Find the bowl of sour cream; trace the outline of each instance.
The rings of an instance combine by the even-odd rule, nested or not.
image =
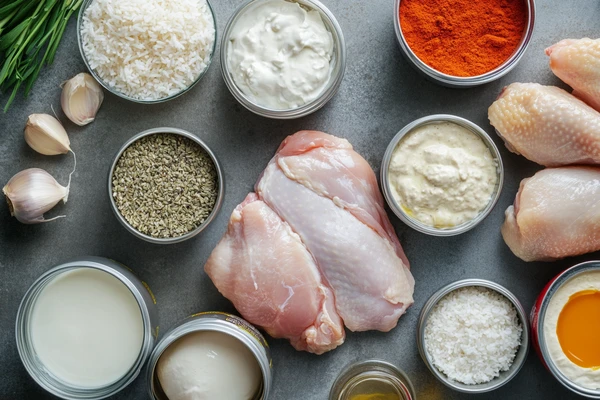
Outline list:
[[[341,27],[331,12],[317,0],[250,0],[241,5],[228,22],[221,43],[221,66],[224,79],[229,90],[242,105],[258,115],[278,119],[291,119],[305,116],[321,108],[335,95],[342,81],[346,64],[346,54],[345,43]]]
[[[491,212],[501,193],[504,177],[504,168],[498,148],[488,134],[475,124],[465,119],[450,115],[433,115],[413,121],[394,136],[385,153],[381,169],[381,183],[384,196],[392,211],[404,222],[417,231],[436,236],[450,236],[463,233],[475,227]]]

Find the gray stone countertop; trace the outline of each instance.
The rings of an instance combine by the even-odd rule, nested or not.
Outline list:
[[[338,93],[323,109],[307,117],[291,121],[270,120],[252,114],[237,103],[227,89],[221,76],[218,53],[204,79],[186,95],[164,104],[148,106],[133,104],[107,93],[96,121],[83,129],[69,122],[60,111],[60,83],[85,69],[76,41],[75,18],[70,22],[53,65],[44,69],[29,98],[19,96],[7,114],[0,113],[0,187],[19,171],[31,167],[44,168],[64,184],[73,163],[70,156],[43,157],[30,149],[21,136],[28,114],[57,111],[69,134],[78,162],[68,203],[55,208],[47,215],[67,214],[67,218],[46,224],[25,226],[10,217],[6,204],[0,204],[0,400],[53,399],[30,378],[18,357],[14,334],[15,317],[21,298],[33,281],[49,268],[72,258],[88,255],[109,257],[127,265],[150,284],[158,300],[160,323],[163,332],[191,313],[208,310],[235,311],[229,302],[221,296],[203,271],[203,265],[226,228],[230,212],[244,198],[284,137],[301,129],[317,129],[348,139],[377,172],[385,149],[394,134],[410,121],[430,114],[447,113],[465,117],[487,130],[499,146],[506,166],[506,179],[502,196],[490,216],[474,230],[456,237],[434,238],[411,230],[389,212],[416,279],[415,304],[391,332],[349,333],[345,345],[320,357],[295,351],[285,340],[270,340],[275,371],[271,400],[326,399],[331,385],[342,368],[353,361],[374,358],[388,360],[407,372],[421,400],[463,399],[476,398],[447,389],[432,376],[418,355],[415,332],[418,315],[426,299],[442,285],[464,278],[482,278],[496,281],[514,292],[528,311],[544,285],[561,270],[580,261],[600,258],[598,253],[552,263],[525,263],[514,257],[502,240],[499,229],[507,206],[512,203],[521,179],[531,176],[541,167],[507,151],[487,121],[487,109],[504,86],[515,81],[562,85],[550,70],[543,49],[563,38],[600,37],[600,2],[596,0],[561,1],[551,0],[538,1],[538,23],[529,50],[516,68],[503,79],[474,89],[454,90],[438,86],[420,77],[401,56],[393,31],[393,0],[323,0],[340,22],[346,38],[348,55],[346,75]],[[112,160],[122,143],[144,129],[167,125],[188,130],[203,139],[221,159],[226,177],[226,197],[219,217],[199,236],[182,244],[159,246],[143,242],[126,231],[112,214],[107,197],[107,175]],[[532,350],[522,371],[507,385],[478,399],[576,399],[546,371]],[[213,1],[220,32],[242,0]],[[112,399],[144,399],[148,397],[143,376]],[[0,106],[4,106],[7,96],[0,95]]]

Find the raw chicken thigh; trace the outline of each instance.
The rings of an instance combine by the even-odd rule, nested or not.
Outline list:
[[[315,131],[300,131],[284,141],[256,184],[256,193],[252,193],[234,210],[226,233],[211,255],[205,266],[206,271],[222,294],[229,299],[247,320],[262,327],[273,337],[288,338],[296,349],[320,354],[341,344],[344,339],[344,324],[352,331],[378,330],[387,331],[395,327],[399,318],[413,302],[414,280],[409,270],[409,264],[386,214],[375,176],[367,162],[355,152],[346,140]]]
[[[565,39],[546,49],[546,53],[550,58],[550,67],[557,77],[558,77],[574,89],[573,94],[580,98],[600,112],[600,39],[593,40],[588,38],[582,39]]]
[[[540,171],[532,177],[522,181],[514,203],[505,212],[506,219],[502,227],[502,236],[515,255],[526,261],[548,261],[600,250],[600,167],[573,167],[551,168]]]
[[[560,88],[540,85],[535,83],[513,83],[504,89],[500,96],[490,107],[488,111],[489,120],[511,151],[524,156],[530,160],[545,166],[556,166],[572,164],[600,164],[600,113],[583,102]]]
[[[296,349],[320,353],[334,348],[343,343],[345,335],[343,325],[334,307],[334,298],[330,288],[323,284],[317,265],[299,238],[282,219],[252,192],[232,213],[227,233],[211,255],[205,269],[221,293],[232,301],[237,310],[248,320],[263,327],[271,336],[288,338]]]

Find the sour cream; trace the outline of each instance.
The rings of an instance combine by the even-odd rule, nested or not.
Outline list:
[[[140,306],[131,291],[120,281],[109,273],[91,268],[81,268],[62,273],[43,288],[35,301],[30,322],[31,341],[37,356],[46,369],[59,380],[73,386],[85,388],[94,388],[106,386],[122,378],[133,366],[140,354],[144,336],[144,327]]]
[[[449,122],[440,122],[425,125],[417,128],[403,137],[392,154],[388,174],[389,184],[393,198],[408,215],[424,224],[438,228],[449,228],[460,225],[473,219],[485,208],[490,201],[498,180],[497,163],[487,146],[480,137],[461,125]]]
[[[266,0],[249,7],[237,20],[230,35],[227,50],[227,61],[230,72],[237,87],[252,101],[260,106],[277,110],[294,109],[309,103],[319,97],[330,80],[334,43],[332,35],[327,29],[318,10],[308,10],[297,3],[281,0]]]

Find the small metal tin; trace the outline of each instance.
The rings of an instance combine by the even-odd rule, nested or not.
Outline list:
[[[444,74],[431,67],[419,59],[409,46],[403,34],[400,21],[400,10],[401,0],[395,0],[394,17],[394,25],[396,37],[401,50],[402,54],[409,64],[423,76],[433,82],[444,86],[456,88],[467,88],[482,85],[496,80],[505,75],[514,68],[525,53],[534,32],[536,12],[535,0],[524,0],[527,6],[527,24],[519,45],[513,54],[506,61],[496,68],[484,74],[470,77],[461,77]]]
[[[139,238],[151,243],[160,244],[172,244],[182,242],[195,236],[201,232],[213,221],[220,210],[223,202],[225,186],[223,172],[216,156],[204,142],[197,137],[190,133],[181,129],[166,127],[160,127],[147,130],[137,134],[128,140],[120,149],[115,157],[110,169],[108,176],[108,194],[112,210],[119,221],[128,231]],[[128,147],[138,140],[144,137],[159,133],[173,134],[182,136],[191,140],[200,146],[210,157],[215,167],[219,186],[217,197],[213,210],[203,223],[193,230],[183,235],[171,238],[156,238],[145,234],[139,231],[129,224],[119,211],[113,196],[112,182],[112,178],[117,162]]]
[[[552,375],[565,387],[578,395],[594,399],[600,399],[600,390],[593,390],[582,387],[574,383],[562,373],[553,361],[548,350],[544,332],[544,322],[547,309],[551,299],[556,292],[566,283],[577,276],[581,274],[593,271],[600,271],[600,260],[595,260],[581,263],[567,269],[552,279],[544,288],[538,297],[531,311],[530,317],[533,345],[539,357],[543,364]]]
[[[385,386],[389,391],[389,393],[397,395],[400,400],[416,400],[416,393],[412,384],[407,375],[391,363],[382,360],[372,359],[373,360],[360,361],[347,366],[336,379],[331,389],[329,396],[329,400],[351,400],[355,395],[362,394],[367,391],[370,385]]]
[[[238,7],[226,25],[221,41],[221,52],[220,56],[222,75],[229,90],[239,103],[249,110],[260,116],[276,119],[294,119],[308,115],[320,109],[336,94],[343,79],[346,67],[346,52],[345,41],[341,27],[335,17],[327,7],[317,0],[292,0],[306,8],[319,11],[326,27],[332,35],[334,43],[334,53],[330,67],[331,71],[329,82],[318,97],[309,103],[293,109],[285,109],[281,110],[271,109],[257,104],[245,95],[236,85],[230,72],[227,59],[230,34],[239,17],[245,13],[248,9],[266,0],[247,0]]]
[[[83,18],[85,11],[95,0],[83,0],[79,12],[77,22],[77,40],[81,56],[87,68],[90,73],[102,87],[114,95],[129,101],[140,104],[159,104],[176,98],[188,92],[205,76],[212,62],[216,50],[217,40],[217,23],[215,14],[209,0],[205,0],[212,16],[215,31],[215,36],[210,56],[205,68],[189,86],[182,90],[172,95],[162,98],[154,100],[144,100],[131,97],[114,89],[99,76],[91,67],[89,63],[83,47],[83,41],[81,33],[81,29],[83,22]]]
[[[507,383],[516,376],[526,361],[529,350],[529,327],[526,312],[517,298],[506,288],[494,282],[481,279],[466,279],[454,282],[442,288],[433,294],[425,304],[419,317],[417,328],[417,344],[421,357],[429,369],[438,380],[448,387],[457,391],[471,394],[488,392],[499,388]],[[425,348],[425,328],[429,316],[434,306],[444,297],[451,292],[463,287],[482,287],[494,290],[502,295],[512,303],[516,310],[517,314],[522,326],[522,332],[521,343],[514,360],[508,371],[500,372],[500,375],[489,382],[481,384],[471,385],[467,385],[450,379],[435,367]]]
[[[267,400],[272,384],[272,360],[267,342],[257,329],[244,320],[236,316],[221,312],[204,312],[190,316],[172,329],[159,341],[151,355],[147,370],[147,381],[150,398],[156,400],[168,400],[162,389],[156,373],[157,364],[164,351],[172,344],[182,337],[192,332],[207,331],[221,332],[237,339],[249,349],[255,357],[261,369],[263,379],[261,388],[253,400]]]
[[[502,159],[498,149],[491,137],[481,128],[475,124],[463,118],[457,116],[444,114],[438,114],[425,117],[418,119],[407,125],[394,136],[387,148],[382,161],[380,172],[380,176],[382,191],[387,203],[396,216],[409,226],[419,232],[435,236],[452,236],[464,233],[472,229],[485,219],[495,206],[500,196],[503,187],[504,177],[504,168]],[[393,197],[388,177],[389,173],[389,168],[394,151],[404,137],[415,129],[430,124],[443,122],[448,122],[457,124],[467,129],[482,139],[489,149],[497,164],[497,183],[491,198],[486,207],[473,219],[469,221],[451,228],[437,228],[425,224],[409,216],[396,201]]]
[[[81,258],[56,266],[44,274],[33,283],[24,296],[18,311],[16,321],[16,342],[19,355],[29,375],[45,390],[60,398],[70,400],[97,400],[109,397],[120,391],[131,383],[139,374],[149,357],[158,334],[158,313],[155,298],[147,284],[136,277],[130,269],[110,259],[89,256]],[[54,377],[39,360],[33,347],[29,329],[31,314],[37,298],[46,285],[65,272],[72,271],[81,268],[90,268],[103,271],[113,276],[123,283],[131,292],[139,304],[144,327],[144,336],[141,350],[137,360],[128,373],[118,381],[108,386],[96,388],[80,388],[65,383]]]

